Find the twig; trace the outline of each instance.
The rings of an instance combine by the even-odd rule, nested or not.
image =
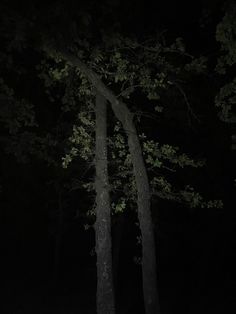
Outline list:
[[[184,99],[187,106],[189,112],[192,117],[199,123],[201,122],[200,120],[194,112],[191,106],[191,104],[190,104],[185,92],[184,91],[181,86],[177,83],[176,82],[172,82],[177,88],[182,95]]]

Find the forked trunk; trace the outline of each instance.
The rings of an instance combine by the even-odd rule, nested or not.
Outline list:
[[[126,104],[118,100],[114,94],[102,81],[97,74],[78,58],[69,52],[70,51],[60,49],[60,51],[65,60],[73,66],[77,67],[81,72],[93,85],[103,97],[111,103],[112,109],[117,119],[121,122],[123,127],[126,132],[128,139],[128,144],[132,162],[137,191],[138,218],[139,218],[142,240],[142,268],[143,288],[145,308],[146,314],[159,314],[160,312],[159,301],[157,289],[156,255],[154,235],[150,206],[150,193],[148,177],[136,128],[133,122],[133,116]],[[110,224],[108,222],[108,228],[110,228]]]

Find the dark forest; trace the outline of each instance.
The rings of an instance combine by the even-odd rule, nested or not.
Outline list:
[[[236,4],[232,1],[215,0],[195,1],[90,0],[46,1],[4,1],[0,2],[0,194],[2,271],[1,278],[3,291],[0,306],[2,314],[161,314],[236,313],[236,214],[235,210],[236,166]]]

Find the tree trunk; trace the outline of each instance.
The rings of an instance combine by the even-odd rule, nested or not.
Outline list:
[[[113,249],[112,255],[113,259],[113,276],[114,290],[115,292],[118,291],[118,278],[119,270],[120,254],[122,241],[124,229],[124,225],[125,221],[124,214],[122,213],[117,217],[112,229]]]
[[[133,122],[133,116],[126,104],[123,102],[118,100],[111,90],[106,86],[94,71],[87,67],[87,65],[67,50],[59,49],[62,57],[73,66],[78,68],[81,72],[93,85],[103,97],[110,102],[114,113],[117,118],[122,124],[128,138],[128,144],[132,162],[138,197],[137,203],[138,207],[138,216],[140,224],[140,228],[142,237],[142,273],[145,310],[146,314],[156,314],[160,313],[159,300],[157,290],[156,254],[155,246],[154,233],[151,215],[150,204],[150,191],[147,173],[136,128]]]
[[[106,99],[97,92],[96,99],[96,151],[95,155],[96,171],[95,187],[96,191],[96,218],[95,229],[96,243],[97,265],[97,314],[115,314],[115,306],[113,285],[112,264],[112,254],[111,231],[111,213],[109,191],[107,156],[107,130],[106,103]]]
[[[159,301],[157,289],[156,253],[154,234],[150,206],[150,191],[147,173],[136,128],[133,122],[132,116],[130,112],[122,122],[124,128],[128,136],[128,144],[132,162],[137,191],[138,218],[139,220],[142,239],[142,272],[143,288],[145,312],[147,314],[156,314],[160,313]]]
[[[56,189],[58,196],[58,213],[56,225],[55,241],[54,248],[54,254],[53,283],[55,287],[57,286],[59,277],[60,269],[60,265],[61,249],[63,236],[64,228],[64,214],[61,189],[59,184],[58,183]]]

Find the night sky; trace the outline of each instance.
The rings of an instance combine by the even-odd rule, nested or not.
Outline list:
[[[141,132],[145,131],[149,136],[159,142],[179,146],[181,151],[206,160],[206,165],[199,169],[181,170],[173,180],[177,187],[189,182],[208,199],[220,199],[225,204],[223,208],[192,208],[172,201],[153,199],[152,207],[157,249],[158,283],[162,314],[187,313],[236,313],[236,275],[235,271],[236,255],[235,229],[236,225],[235,202],[235,152],[232,148],[231,136],[235,133],[235,124],[228,124],[219,120],[214,103],[215,96],[225,79],[213,73],[221,49],[215,38],[216,26],[223,18],[225,0],[189,1],[145,1],[139,0],[85,1],[20,1],[16,3],[2,0],[0,7],[0,36],[0,76],[13,90],[18,99],[25,99],[34,105],[37,126],[23,128],[42,137],[52,132],[60,142],[57,147],[49,148],[41,142],[21,141],[21,129],[14,135],[7,126],[15,121],[14,111],[9,115],[4,88],[0,89],[0,190],[2,260],[1,275],[4,292],[1,314],[51,314],[95,313],[96,281],[96,256],[94,250],[95,241],[93,228],[85,229],[87,222],[85,211],[95,206],[91,195],[82,189],[72,189],[70,183],[76,181],[76,174],[86,179],[94,177],[94,169],[88,168],[83,160],[64,170],[59,164],[71,133],[74,113],[62,114],[60,105],[50,102],[42,81],[37,74],[37,65],[42,61],[42,54],[37,47],[41,34],[48,33],[66,44],[70,41],[68,21],[72,21],[80,11],[82,18],[87,9],[91,15],[88,34],[85,25],[81,26],[80,33],[85,38],[93,33],[92,41],[99,42],[100,29],[108,30],[113,27],[126,36],[134,36],[140,40],[160,34],[161,40],[168,46],[177,38],[182,38],[187,52],[197,57],[205,55],[208,59],[209,74],[182,77],[191,106],[200,118],[200,122],[189,115],[181,97],[168,94],[165,99],[166,108],[157,122],[144,117],[136,129]],[[139,234],[136,211],[128,210],[114,217],[112,233],[114,246],[119,246],[119,262],[116,281],[117,313],[144,313],[141,279],[141,267],[134,259],[140,256],[140,245],[136,245]],[[18,31],[25,36],[27,45],[21,49],[7,46],[10,37]],[[12,12],[32,21],[32,25],[25,28],[18,20],[10,19]],[[44,159],[46,152],[57,162],[56,166]],[[55,87],[54,92],[60,97],[63,92]],[[136,101],[142,106],[142,100],[137,94]],[[6,55],[11,58],[12,63],[6,64]],[[234,67],[228,78],[235,77]],[[55,256],[58,252],[59,256],[55,265]],[[109,129],[114,120],[110,119]],[[93,216],[89,222],[93,223]]]

